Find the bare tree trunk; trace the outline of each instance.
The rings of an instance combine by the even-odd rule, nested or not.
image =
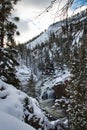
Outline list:
[[[1,47],[4,47],[4,28],[2,26],[1,33]]]
[[[0,36],[1,34],[1,43],[0,43],[2,48],[3,46],[4,48],[4,24],[5,20],[4,16],[5,10],[4,11],[5,7],[4,2],[2,2],[1,7],[1,22],[0,20],[1,24],[0,30],[1,28],[0,32],[1,30],[0,34],[1,32]]]

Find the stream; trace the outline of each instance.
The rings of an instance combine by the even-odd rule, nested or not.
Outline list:
[[[36,96],[40,104],[41,108],[45,111],[50,115],[56,120],[56,119],[63,118],[64,117],[64,113],[62,112],[61,108],[57,106],[56,108],[55,103],[55,93],[53,89],[52,88],[52,84],[51,84],[49,79],[44,78],[42,82],[42,79],[39,80],[36,84]]]
[[[56,108],[55,103],[55,93],[53,89],[52,90],[53,84],[53,80],[57,77],[50,75],[52,76],[48,76],[44,75],[43,77],[39,77],[41,78],[37,81],[35,87],[36,85],[35,89],[36,93],[36,97],[35,98],[39,101],[41,108],[45,111],[50,115],[56,120],[57,119],[64,117],[64,113],[62,112],[61,108],[57,106]],[[30,75],[29,77],[29,72],[27,68],[24,69],[25,65],[23,68],[22,67],[20,72],[19,70],[18,77],[21,77],[20,80],[22,84],[22,90],[30,96],[32,96],[30,90],[29,92],[29,87],[28,83],[29,79]]]

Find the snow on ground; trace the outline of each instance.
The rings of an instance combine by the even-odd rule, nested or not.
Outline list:
[[[68,125],[68,120],[63,118],[64,119],[59,120],[61,119],[59,119],[55,121],[50,122],[55,126],[56,125],[57,126],[57,130],[61,130],[61,129],[60,125],[57,124],[62,124],[62,121],[64,125],[67,130],[68,126],[67,123]]]
[[[36,118],[37,116],[38,120],[39,118],[41,122],[43,120],[47,122],[48,122],[49,126],[50,125],[48,120],[45,116],[40,108],[39,104],[36,100],[36,99],[33,98],[28,96],[24,93],[19,90],[18,91],[15,87],[14,89],[14,86],[8,84],[0,80],[0,112],[2,112],[14,117],[20,120],[20,121],[24,121],[24,115],[25,117],[24,113],[25,115],[24,110],[24,99],[27,97],[29,100],[29,108],[33,108],[33,114],[32,112],[30,113],[27,111],[25,111],[29,113],[29,118],[31,118],[35,115]],[[0,129],[1,130],[6,130],[4,129]],[[15,130],[17,130],[16,128]],[[24,130],[26,130],[25,128]],[[5,120],[6,122],[6,119]]]
[[[16,74],[21,83],[22,86],[20,87],[24,87],[21,89],[25,89],[23,88],[26,87],[28,83],[29,79],[31,75],[31,68],[26,67],[23,63],[22,66],[20,66],[16,67],[17,73]],[[36,82],[37,78],[36,77],[33,73],[34,79]]]
[[[54,77],[53,84],[54,85],[55,85],[59,83],[60,82],[64,82],[65,80],[69,80],[71,75],[68,69],[67,69],[62,72],[58,73],[57,77],[55,79]]]
[[[87,9],[87,5],[82,5],[84,6],[80,6],[80,7],[75,9],[73,13],[73,15],[77,15],[75,14],[82,12],[80,11],[85,11]]]
[[[49,33],[53,33],[54,31],[55,35],[57,32],[57,36],[61,31],[61,25],[63,25],[63,23],[62,22],[58,22],[56,23],[55,23],[49,26],[48,31]]]
[[[39,44],[39,45],[43,42],[41,41],[46,42],[44,41],[48,40],[48,33],[46,32],[42,34],[41,35],[41,36],[36,39],[28,44],[27,45],[27,49],[28,47],[32,49],[35,47],[37,47],[35,46]]]
[[[41,109],[38,107],[40,107],[38,102],[33,98],[28,96],[24,93],[22,91],[18,90],[11,85],[9,85],[0,80],[0,88],[1,90],[3,86],[3,91],[0,91],[0,99],[1,97],[0,102],[0,111],[4,112],[16,117],[17,118],[21,120],[23,120],[23,103],[25,102],[23,102],[26,97],[29,98],[30,104],[32,107],[33,105],[34,113],[35,115],[41,118],[41,115],[43,118],[43,115]]]
[[[49,38],[50,34],[54,33],[58,35],[61,31],[61,22],[57,22],[57,24],[56,22],[54,26],[54,24],[50,26],[49,27],[48,29],[37,38],[33,41],[27,44],[27,48],[30,48],[31,50],[37,46],[35,45],[41,45],[43,41],[44,44],[44,42],[49,40]]]
[[[12,116],[2,112],[0,112],[0,130],[36,130],[34,128],[29,125],[26,124],[21,121],[20,121],[16,118]]]
[[[16,68],[17,72],[18,73],[16,73],[18,78],[21,82],[21,83],[24,87],[27,83],[29,79],[31,72],[31,70],[24,65],[20,66],[19,66]]]
[[[23,100],[26,96],[27,95],[23,93],[15,88],[11,85],[9,85],[0,80],[0,87],[2,90],[2,86],[4,90],[2,91],[0,91],[0,98],[1,96],[0,103],[0,111],[2,111],[9,114],[10,115],[11,115],[21,120],[23,119]]]
[[[77,47],[81,46],[80,38],[81,39],[83,35],[83,30],[82,30],[80,31],[79,31],[75,34],[74,39],[72,43],[72,46],[75,46],[76,43]]]

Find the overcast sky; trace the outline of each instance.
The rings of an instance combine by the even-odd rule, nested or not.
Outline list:
[[[16,37],[16,41],[22,43],[26,42],[27,41],[37,35],[41,32],[45,30],[47,27],[48,29],[48,26],[54,22],[55,22],[60,18],[55,16],[56,12],[58,9],[58,4],[55,4],[51,10],[49,12],[45,13],[39,17],[37,19],[36,16],[37,16],[47,7],[50,5],[51,1],[52,0],[21,0],[21,2],[18,2],[18,3],[15,8],[15,14],[20,17],[20,22],[18,24],[18,28],[21,34],[19,37]],[[67,0],[62,0],[62,1],[60,7],[60,8],[65,4]],[[73,0],[76,1],[81,1],[79,0]],[[60,2],[61,0],[57,0]],[[85,0],[81,0],[83,1]]]

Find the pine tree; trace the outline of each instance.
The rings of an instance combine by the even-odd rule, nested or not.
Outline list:
[[[20,83],[16,75],[16,71],[15,66],[19,65],[18,64],[18,63],[15,57],[16,57],[17,52],[15,48],[14,50],[15,43],[14,39],[14,35],[15,33],[19,34],[20,33],[16,31],[17,27],[13,22],[12,20],[19,21],[19,18],[18,17],[12,18],[11,12],[14,8],[14,5],[19,1],[17,0],[0,0],[0,64],[1,62],[0,67],[0,78],[6,82],[15,86],[19,89]],[[8,45],[10,46],[6,48],[4,48],[5,42]]]
[[[27,94],[30,96],[35,97],[35,84],[34,77],[32,73],[31,71],[31,73],[28,84],[27,90]]]
[[[6,40],[7,44],[11,44],[14,43],[14,34],[17,33],[15,34],[19,35],[19,32],[15,30],[17,30],[17,26],[15,25],[13,21],[16,20],[14,21],[19,21],[19,18],[18,17],[12,18],[11,14],[13,13],[11,12],[14,8],[14,5],[19,1],[17,0],[0,0],[0,46],[3,47],[4,47],[5,42]]]
[[[87,48],[85,43],[83,42],[80,48],[75,48],[72,58],[71,69],[72,67],[71,72],[72,76],[70,84],[68,87],[68,91],[69,101],[70,101],[69,103],[69,107],[68,111],[69,109],[68,115],[69,113],[69,129],[74,130],[82,130],[82,129],[86,130],[87,128],[87,122],[86,124],[87,118],[87,104],[86,106],[87,102],[87,56],[86,52]]]
[[[18,62],[17,63],[15,56],[16,58],[17,51],[15,49],[5,48],[4,49],[0,47],[0,64],[1,62],[0,67],[0,78],[6,82],[13,85],[18,88],[20,87],[20,83],[16,75],[16,71],[15,66],[18,66],[19,65]]]
[[[45,50],[45,70],[44,68],[45,74],[50,75],[48,74],[53,74],[54,72],[54,64],[50,57],[49,52],[49,50]]]

